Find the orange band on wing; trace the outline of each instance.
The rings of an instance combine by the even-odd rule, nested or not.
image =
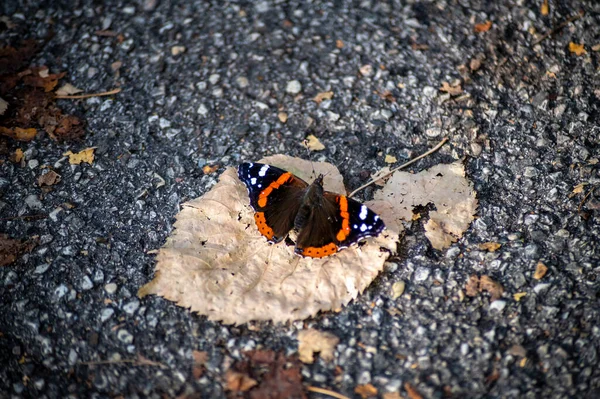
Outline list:
[[[263,212],[256,212],[254,216],[257,227],[260,233],[268,239],[270,240],[272,239],[274,235],[274,231],[267,225],[265,216]]]
[[[304,256],[316,258],[320,258],[331,255],[339,251],[336,243],[332,243],[321,247],[310,247],[302,248],[300,254]]]
[[[340,207],[340,215],[342,219],[342,225],[335,238],[340,242],[344,241],[350,233],[350,226],[349,219],[350,217],[348,211],[348,202],[346,196],[339,196],[337,200]]]
[[[267,198],[271,193],[274,190],[278,188],[282,185],[288,181],[292,179],[291,173],[287,172],[280,176],[277,180],[273,182],[259,194],[258,200],[257,202],[259,207],[264,208],[267,204]]]

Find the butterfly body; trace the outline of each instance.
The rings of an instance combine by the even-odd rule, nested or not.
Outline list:
[[[254,218],[259,231],[269,242],[276,243],[284,239],[292,229],[297,232],[295,253],[303,256],[319,258],[333,254],[353,244],[366,237],[378,235],[385,227],[379,216],[364,205],[346,196],[326,191],[323,187],[323,175],[319,175],[310,185],[289,172],[270,165],[258,163],[243,163],[238,168],[238,176],[247,187],[251,205],[255,212]]]

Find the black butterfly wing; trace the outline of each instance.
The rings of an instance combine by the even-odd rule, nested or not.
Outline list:
[[[384,229],[385,225],[378,215],[363,204],[345,196],[325,191],[322,203],[309,209],[301,209],[299,213],[306,212],[305,220],[299,232],[296,245],[296,252],[300,255],[319,258],[330,255],[357,242],[366,237],[378,235]]]
[[[302,201],[303,194],[308,184],[289,172],[270,165],[259,163],[243,163],[238,168],[238,177],[247,186],[251,205],[255,211],[255,221],[260,233],[271,242],[280,242],[294,226],[294,220]]]

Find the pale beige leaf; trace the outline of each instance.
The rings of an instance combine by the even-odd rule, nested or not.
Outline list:
[[[384,262],[395,248],[398,238],[397,234],[386,230],[376,238],[370,238],[360,247],[356,245],[324,258],[302,258],[294,253],[294,247],[286,245],[285,241],[271,246],[257,230],[245,185],[238,178],[235,168],[228,168],[220,177],[220,181],[205,195],[184,204],[175,224],[175,231],[158,253],[155,278],[139,290],[138,295],[158,294],[212,320],[221,320],[228,324],[239,324],[254,320],[270,320],[278,322],[308,318],[319,312],[340,308],[359,295],[373,280],[383,268]],[[260,160],[289,171],[308,182],[313,181],[312,168],[325,175],[324,184],[326,190],[345,194],[342,177],[333,165],[279,155]]]
[[[429,213],[430,220],[425,225],[426,235],[435,249],[444,249],[460,238],[474,218],[478,204],[475,193],[470,182],[465,177],[464,167],[460,161],[450,164],[440,164],[417,174],[398,171],[394,173],[383,188],[375,193],[373,201],[367,203],[374,211],[378,212],[390,230],[401,232],[401,223],[412,219],[413,208],[420,205],[424,206],[432,202],[436,210]]]
[[[1,98],[0,99],[0,116],[4,114],[4,113],[7,109],[9,104],[8,103],[8,102]]]
[[[386,154],[385,158],[385,162],[389,164],[392,164],[397,162],[397,158],[395,156],[388,154]]]
[[[82,90],[73,86],[72,84],[66,83],[56,91],[56,94],[61,96],[70,95],[76,94],[82,92]]]
[[[321,151],[325,149],[325,147],[316,136],[312,135],[309,135],[306,140],[305,143],[308,149],[309,149],[313,151]]]
[[[299,360],[305,363],[312,364],[314,361],[314,353],[320,353],[320,357],[326,362],[331,362],[334,358],[334,354],[335,348],[339,342],[339,338],[333,334],[328,332],[323,332],[313,329],[309,329],[305,330],[301,330],[298,334],[299,347],[298,345]]]
[[[371,178],[377,186],[385,186],[386,181],[388,180],[391,175],[389,175],[390,170],[391,170],[389,166],[385,166],[378,171],[371,175]]]

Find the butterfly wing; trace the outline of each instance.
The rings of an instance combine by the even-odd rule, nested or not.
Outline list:
[[[260,233],[271,242],[280,242],[294,226],[294,220],[302,201],[303,194],[308,184],[289,172],[270,165],[258,163],[243,163],[238,168],[238,176],[248,189],[251,205],[255,211],[255,221]]]
[[[378,235],[386,226],[377,214],[361,203],[345,196],[325,191],[323,203],[319,206],[315,206],[308,210],[301,209],[300,212],[306,211],[307,215],[298,235],[296,246],[296,253],[305,256],[318,258],[330,255],[359,241],[364,238]]]

